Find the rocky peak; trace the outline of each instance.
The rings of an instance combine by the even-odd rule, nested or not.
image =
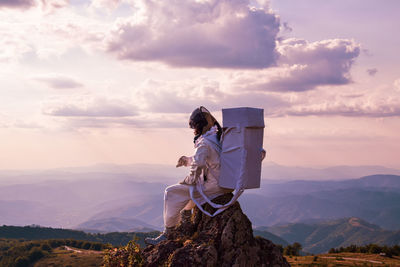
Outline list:
[[[196,206],[190,222],[179,225],[170,235],[168,240],[162,242],[155,246],[151,245],[145,248],[142,255],[145,266],[290,266],[282,255],[278,247],[274,245],[271,241],[258,237],[254,238],[251,223],[247,217],[242,211],[239,203],[237,202],[220,214],[214,217],[209,217],[201,212]],[[219,204],[227,203],[231,198],[233,194],[227,194],[216,198],[212,201]],[[205,203],[204,208],[211,213],[215,210],[209,205]]]

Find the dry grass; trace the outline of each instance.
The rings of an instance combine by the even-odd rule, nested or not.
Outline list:
[[[92,253],[90,251],[79,249],[82,253],[72,251],[68,251],[63,248],[57,248],[47,257],[40,260],[34,264],[34,267],[61,267],[59,266],[68,267],[91,267],[102,266],[103,258],[103,254],[96,251],[96,253]]]
[[[349,253],[339,253],[337,254],[323,254],[315,256],[294,256],[290,257],[286,256],[286,258],[291,265],[292,266],[324,266],[328,267],[335,266],[366,266],[370,267],[381,266],[396,267],[400,266],[400,257],[395,257],[391,258],[385,257],[375,254]]]

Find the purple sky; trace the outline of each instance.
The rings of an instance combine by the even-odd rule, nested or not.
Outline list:
[[[242,0],[142,0],[55,0],[0,1],[0,64],[1,104],[0,115],[1,155],[0,169],[48,168],[103,163],[157,163],[174,164],[179,155],[192,153],[192,131],[186,127],[189,112],[200,105],[206,106],[221,120],[221,108],[243,106],[265,108],[265,147],[268,152],[267,160],[286,165],[311,166],[356,165],[381,165],[400,168],[400,84],[399,21],[400,2],[396,0],[339,0],[335,1],[297,0],[246,1]]]

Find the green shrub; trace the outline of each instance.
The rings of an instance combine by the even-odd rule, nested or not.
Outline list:
[[[52,250],[52,249],[49,245],[48,243],[45,243],[41,245],[40,248],[40,249],[44,251],[51,252]]]
[[[44,252],[39,248],[35,247],[34,249],[33,247],[29,253],[28,257],[31,263],[32,261],[32,263],[40,259],[45,256]]]
[[[88,242],[84,242],[86,243],[83,243],[82,248],[87,250],[90,249],[91,245],[92,244]]]
[[[111,249],[105,254],[104,259],[104,267],[114,267],[125,266],[125,267],[142,266],[143,264],[143,257],[141,253],[139,245],[134,241],[132,240],[125,246],[118,249]]]
[[[103,245],[104,244],[98,243],[92,243],[91,247],[89,248],[93,250],[100,251],[102,249]]]

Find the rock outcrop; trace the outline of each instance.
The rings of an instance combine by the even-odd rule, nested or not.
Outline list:
[[[242,211],[238,202],[236,203],[220,214],[214,217],[209,217],[201,212],[196,206],[192,215],[191,222],[184,223],[178,226],[170,235],[167,240],[155,246],[151,245],[145,248],[142,254],[144,266],[290,266],[277,247],[271,241],[258,237],[254,238],[251,223],[247,217]],[[220,204],[227,203],[233,194],[227,194],[214,199],[213,202]],[[214,212],[214,209],[209,205],[205,203],[204,207],[208,212]]]

